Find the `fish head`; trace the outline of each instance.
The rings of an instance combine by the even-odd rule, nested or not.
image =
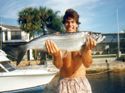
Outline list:
[[[95,34],[97,33],[93,33],[92,35],[91,33],[91,38],[92,36],[93,40],[94,38],[97,44],[102,42],[106,37],[100,33]]]

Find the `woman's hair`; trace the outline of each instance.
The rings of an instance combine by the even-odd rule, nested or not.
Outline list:
[[[80,24],[79,19],[79,15],[75,10],[71,9],[67,9],[63,17],[63,21],[62,21],[64,25],[65,23],[68,18],[72,18],[75,19],[76,23],[79,24]]]

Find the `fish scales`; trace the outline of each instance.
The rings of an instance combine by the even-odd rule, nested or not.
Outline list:
[[[49,40],[53,40],[60,49],[63,50],[75,51],[80,49],[80,48],[85,42],[86,36],[87,36],[85,32],[78,32],[76,33],[70,33],[55,35],[50,35],[44,36],[40,38],[36,39],[31,42],[29,42],[28,46],[27,44],[27,49],[39,49],[47,51],[46,50],[45,45],[45,41],[51,39]]]

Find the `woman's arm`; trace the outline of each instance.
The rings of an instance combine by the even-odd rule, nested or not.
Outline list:
[[[82,61],[84,65],[84,66],[88,68],[92,63],[92,50],[84,50],[83,52],[82,50],[81,59],[82,57]]]
[[[47,40],[45,43],[46,48],[48,53],[52,55],[53,57],[53,63],[56,67],[60,69],[63,65],[62,57],[62,53],[55,43],[51,40]]]
[[[96,42],[93,38],[89,37],[88,37],[86,42],[85,45],[82,46],[81,51],[81,55],[82,61],[85,67],[89,67],[92,63],[92,49],[96,46]]]
[[[54,55],[53,53],[53,63],[58,69],[62,68],[63,64],[62,53],[61,51],[57,51]]]

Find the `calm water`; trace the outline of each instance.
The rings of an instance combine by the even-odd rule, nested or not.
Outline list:
[[[121,72],[123,73],[106,73],[94,75],[91,75],[87,76],[92,87],[92,89],[93,93],[125,93],[125,72]],[[37,86],[37,87],[31,89],[31,88],[24,91],[23,90],[10,92],[5,92],[8,93],[42,93],[43,90],[41,86]]]
[[[125,72],[123,73],[124,72],[120,73],[105,73],[97,75],[88,76],[88,78],[92,87],[93,93],[125,93]]]

